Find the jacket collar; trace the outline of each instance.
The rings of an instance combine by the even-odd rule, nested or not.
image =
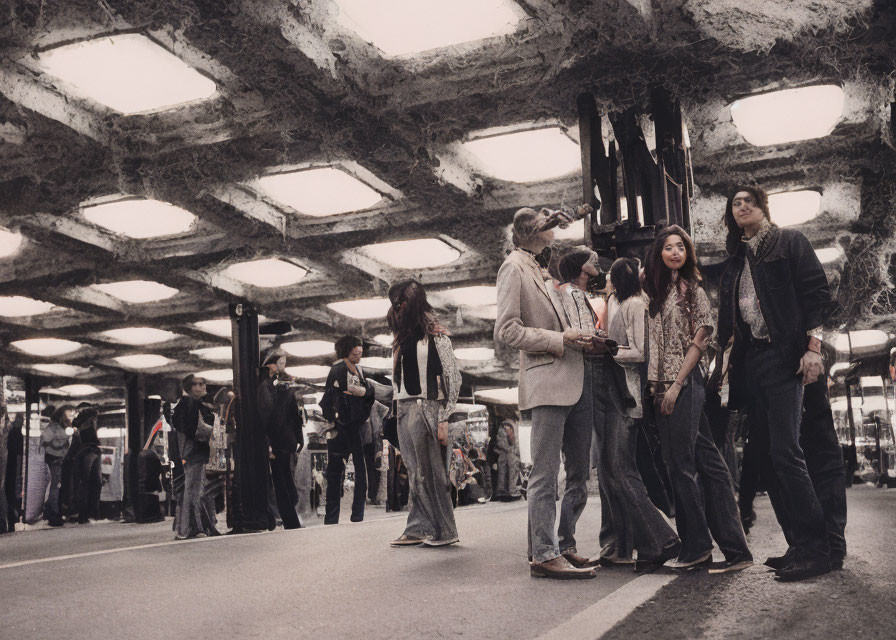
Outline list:
[[[519,249],[515,249],[507,256],[509,261],[521,267],[535,282],[540,290],[545,296],[553,308],[560,322],[562,327],[569,327],[569,322],[562,301],[560,300],[559,293],[555,288],[552,280],[546,280],[541,269],[537,264],[532,256]]]

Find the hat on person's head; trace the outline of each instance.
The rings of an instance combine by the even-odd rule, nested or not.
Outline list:
[[[80,428],[85,425],[98,416],[98,410],[92,406],[79,412],[78,414],[72,422],[72,426],[75,428]]]
[[[86,401],[82,401],[74,408],[78,411],[81,411],[87,408],[90,408],[94,406],[93,403]]]
[[[52,404],[48,404],[40,413],[41,417],[51,418],[52,419],[56,411],[56,407]]]
[[[263,354],[261,366],[267,366],[272,364],[276,364],[280,357],[285,356],[285,352],[278,348],[272,347]]]

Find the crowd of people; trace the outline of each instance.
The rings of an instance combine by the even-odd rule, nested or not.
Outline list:
[[[382,437],[396,444],[407,477],[409,512],[405,529],[391,546],[448,546],[459,541],[454,504],[520,498],[518,410],[531,414],[531,470],[524,490],[528,501],[528,555],[531,575],[557,579],[594,578],[596,566],[663,565],[681,571],[707,566],[711,574],[741,570],[754,564],[744,531],[752,521],[752,499],[759,481],[766,488],[789,548],[766,561],[782,581],[801,580],[842,567],[845,554],[846,504],[844,470],[826,392],[821,351],[822,328],[834,308],[825,273],[807,239],[796,231],[775,226],[764,190],[746,185],[732,190],[724,212],[729,259],[715,271],[719,274],[718,312],[713,311],[690,235],[676,224],[660,229],[643,262],[619,257],[605,274],[597,254],[583,246],[550,257],[555,227],[590,211],[585,205],[574,214],[522,208],[513,217],[511,249],[498,273],[494,339],[498,352],[519,351],[519,402],[513,413],[497,421],[486,455],[474,445],[445,457],[453,446],[449,422],[460,392],[461,378],[448,329],[437,318],[420,281],[405,279],[389,288],[388,325],[392,335],[392,380],[376,380],[360,366],[364,346],[357,336],[345,336],[336,343],[337,360],[327,378],[319,408],[326,423],[326,525],[338,524],[346,465],[351,458],[355,469],[350,521],[363,521],[366,503],[378,493]],[[208,405],[206,380],[192,374],[181,381],[183,394],[171,414],[177,539],[216,534],[215,504],[223,489],[209,469],[216,434],[233,427],[233,392],[226,388]],[[98,517],[99,462],[95,407],[53,407],[40,441],[51,480],[44,512],[51,526]],[[269,446],[271,520],[291,529],[302,527],[295,481],[296,456],[305,445],[295,381],[285,373],[286,355],[274,348],[263,356],[257,399],[259,420]],[[722,384],[729,386],[728,409],[744,412],[749,432],[739,506],[730,461],[720,451],[717,425]],[[592,559],[579,554],[577,524],[588,500],[587,478],[597,468],[601,507],[600,554]],[[637,458],[639,433],[655,434],[673,507],[658,499],[653,479],[642,476]],[[557,519],[560,465],[566,475]],[[714,543],[725,559],[713,563]],[[674,529],[659,509],[674,514]]]

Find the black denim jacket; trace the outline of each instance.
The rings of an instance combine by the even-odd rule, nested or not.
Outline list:
[[[730,360],[731,408],[738,408],[739,371],[748,342],[737,319],[737,290],[745,259],[749,260],[761,312],[769,331],[770,342],[779,352],[785,364],[796,373],[801,358],[808,348],[808,331],[824,325],[834,308],[825,272],[807,238],[796,230],[775,228],[766,241],[760,255],[751,256],[743,242],[729,260],[720,282],[718,342],[722,350],[733,334],[734,344]]]

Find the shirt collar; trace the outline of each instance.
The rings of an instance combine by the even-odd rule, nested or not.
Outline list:
[[[768,235],[772,228],[772,224],[767,218],[763,218],[762,223],[761,221],[759,231],[752,237],[748,239],[745,235],[742,239],[750,248],[755,253],[758,248],[765,238]]]

